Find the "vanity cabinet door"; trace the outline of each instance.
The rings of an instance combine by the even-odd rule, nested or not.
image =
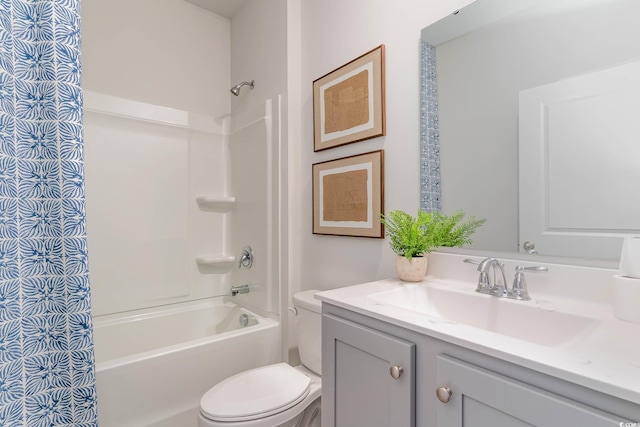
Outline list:
[[[444,355],[438,355],[437,360],[437,383],[439,388],[450,390],[451,394],[448,402],[436,402],[437,427],[517,427],[526,426],[553,427],[582,426],[597,427],[606,426],[610,427],[617,426],[624,420],[546,391]],[[447,395],[443,390],[439,390],[445,399]],[[434,394],[433,399],[439,399]]]
[[[415,344],[331,315],[324,314],[322,326],[323,387],[322,394],[322,427],[413,427],[415,423]]]

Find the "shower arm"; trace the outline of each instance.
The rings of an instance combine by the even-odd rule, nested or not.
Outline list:
[[[254,88],[254,80],[252,80],[249,82],[244,81],[234,86],[230,89],[231,93],[236,96],[239,96],[241,87],[247,85],[249,86],[251,90]]]

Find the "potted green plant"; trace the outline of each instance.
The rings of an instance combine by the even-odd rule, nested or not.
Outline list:
[[[487,220],[477,219],[473,215],[464,221],[465,214],[461,209],[449,215],[438,212],[427,212],[419,209],[416,218],[401,210],[395,210],[381,216],[381,221],[385,227],[385,233],[390,239],[390,247],[396,255],[396,269],[400,278],[405,281],[421,281],[426,274],[427,266],[427,254],[439,247],[461,247],[466,244],[472,243],[470,236]]]

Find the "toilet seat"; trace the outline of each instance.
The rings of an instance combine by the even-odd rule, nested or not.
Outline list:
[[[311,379],[305,374],[285,363],[278,363],[242,372],[219,383],[207,392],[202,398],[200,404],[200,409],[203,416],[211,420],[223,422],[249,421],[270,416],[284,411],[296,405],[306,398],[310,391]]]

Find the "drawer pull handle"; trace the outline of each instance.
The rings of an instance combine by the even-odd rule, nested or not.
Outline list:
[[[452,394],[451,388],[447,387],[440,387],[436,389],[436,395],[439,400],[443,403],[448,403]]]
[[[401,376],[403,372],[403,368],[400,366],[392,366],[390,369],[390,373],[391,377],[395,379],[399,379]]]

